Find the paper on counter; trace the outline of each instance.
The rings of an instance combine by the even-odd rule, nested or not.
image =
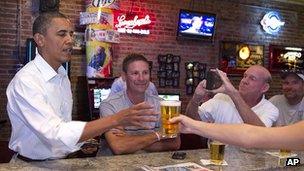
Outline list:
[[[209,159],[202,159],[200,160],[203,165],[217,165],[221,166],[228,165],[228,164],[224,159],[222,163],[223,164],[219,164],[211,162],[211,160]]]
[[[201,166],[195,163],[191,162],[186,162],[188,163],[181,163],[172,165],[168,165],[156,167],[149,166],[145,165],[141,167],[142,170],[147,171],[161,171],[168,170],[185,171],[183,170],[192,171],[213,171],[209,169]]]
[[[295,153],[291,153],[288,155],[282,156],[278,153],[280,152],[265,152],[268,154],[275,157],[284,158],[295,157],[298,155]]]

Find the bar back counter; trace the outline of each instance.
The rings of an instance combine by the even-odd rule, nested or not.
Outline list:
[[[225,152],[225,159],[229,165],[225,166],[213,166],[211,165],[203,166],[199,159],[209,159],[209,149],[188,150],[186,151],[187,155],[185,159],[181,160],[171,159],[173,152],[147,153],[142,154],[122,155],[106,157],[104,156],[90,158],[72,159],[66,159],[49,161],[28,163],[24,162],[0,164],[0,171],[23,170],[31,171],[38,170],[102,170],[109,171],[114,170],[137,171],[142,170],[141,167],[145,165],[152,166],[156,166],[171,165],[180,163],[193,162],[212,170],[233,171],[258,170],[304,170],[304,166],[301,163],[296,166],[282,166],[285,165],[284,160],[279,160],[279,158],[268,154],[263,150],[253,150],[243,149],[231,146],[227,146]],[[304,152],[296,151],[297,157],[304,163]]]

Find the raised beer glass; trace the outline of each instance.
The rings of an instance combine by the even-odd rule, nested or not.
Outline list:
[[[161,128],[162,136],[166,138],[172,138],[177,137],[177,135],[179,132],[178,123],[169,123],[169,120],[174,117],[179,116],[181,108],[181,101],[175,100],[162,100],[161,102],[160,100],[161,112],[161,118],[162,124]]]

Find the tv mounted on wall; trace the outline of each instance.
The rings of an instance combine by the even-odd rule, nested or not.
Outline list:
[[[214,14],[202,12],[198,12],[180,9],[179,18],[177,34],[177,38],[180,39],[184,39],[184,38],[188,39],[192,39],[203,40],[212,41],[214,37],[215,31],[216,15]]]

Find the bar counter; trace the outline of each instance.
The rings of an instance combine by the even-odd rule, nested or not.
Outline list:
[[[91,158],[73,159],[68,159],[39,162],[25,163],[27,162],[0,164],[0,171],[23,170],[31,171],[38,170],[101,170],[110,171],[112,170],[139,171],[141,166],[145,165],[152,166],[158,166],[169,165],[188,162],[193,162],[212,170],[231,171],[258,170],[304,170],[304,166],[301,164],[298,166],[287,166],[283,167],[279,165],[279,158],[267,154],[262,150],[246,150],[235,147],[227,146],[225,152],[225,159],[229,166],[210,166],[212,165],[203,166],[199,159],[209,159],[209,149],[188,150],[183,152],[187,153],[186,159],[182,160],[171,159],[173,152],[146,153],[142,154],[122,155],[107,157],[103,156]],[[304,153],[297,151],[298,156],[303,164],[304,161]]]

